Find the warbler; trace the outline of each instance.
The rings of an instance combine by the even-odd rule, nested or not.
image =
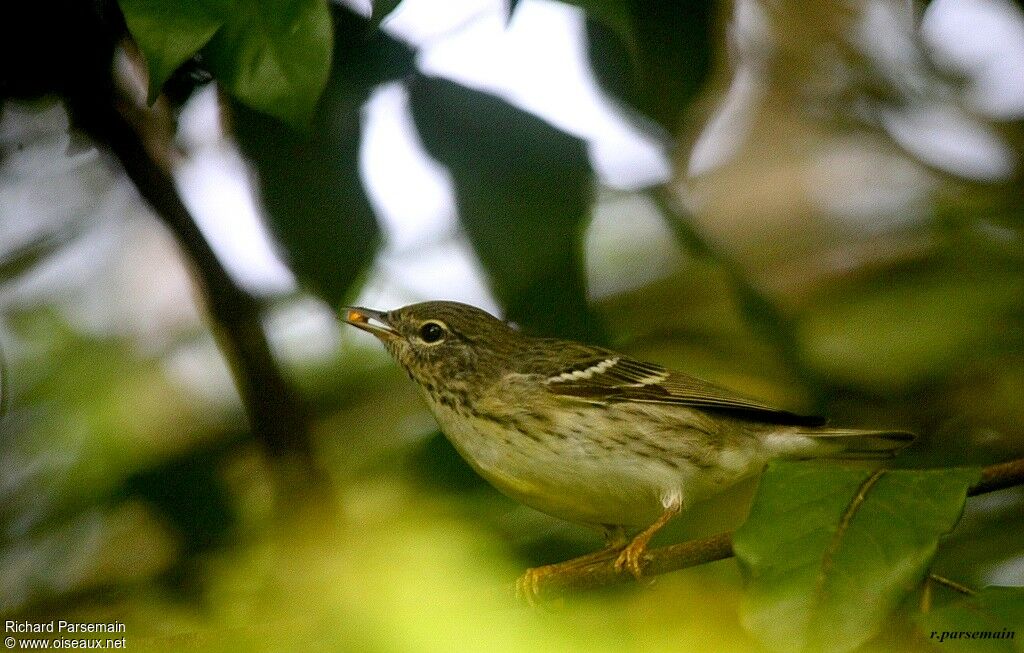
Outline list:
[[[356,307],[345,307],[344,321],[376,336],[421,390],[443,432],[466,461],[501,492],[541,512],[604,530],[607,548],[571,561],[529,570],[520,581],[520,591],[535,592],[541,576],[615,554],[615,567],[641,577],[646,547],[654,534],[682,510],[759,471],[771,458],[856,457],[888,457],[915,438],[911,433],[825,427],[823,419],[778,409],[711,383],[601,347],[569,341],[529,336],[478,308],[455,302],[429,301],[386,312]]]

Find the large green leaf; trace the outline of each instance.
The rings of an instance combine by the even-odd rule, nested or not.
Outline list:
[[[223,23],[227,14],[225,2],[216,0],[193,0],[189,2],[175,2],[167,0],[119,0],[129,31],[146,59],[149,75],[148,101],[152,103],[159,94],[162,87],[176,69],[206,45]]]
[[[370,21],[371,27],[378,28],[385,19],[398,8],[403,0],[373,0],[372,4]]]
[[[967,490],[980,476],[975,469],[923,470],[874,470],[823,462],[770,464],[763,476],[747,521],[735,533],[734,548],[749,584],[742,607],[744,626],[770,649],[790,651],[850,651],[877,634],[888,615],[925,576],[941,536],[951,530],[962,512]]]
[[[449,168],[454,180],[460,220],[489,278],[491,288],[505,309],[507,317],[535,332],[586,339],[600,339],[603,332],[587,307],[582,238],[590,216],[593,181],[584,142],[558,130],[542,120],[494,96],[443,79],[419,77],[410,84],[411,107],[416,126],[428,152]]]
[[[683,124],[682,116],[692,100],[702,88],[710,73],[715,39],[713,26],[717,4],[711,0],[620,0],[614,4],[619,21],[628,20],[629,34],[595,10],[596,6],[610,4],[601,2],[580,2],[588,11],[587,33],[589,57],[596,76],[603,88],[674,134]]]
[[[242,0],[236,2],[229,17],[205,50],[208,64],[218,79],[231,94],[249,107],[262,111],[301,129],[306,128],[328,79],[333,43],[332,24],[327,0]]]
[[[284,121],[296,128],[306,129],[327,80],[334,44],[328,0],[193,0],[186,2],[175,0],[122,0],[121,5],[130,32],[146,58],[150,76],[149,95],[151,102],[175,69],[202,49],[207,64],[223,86],[236,98],[248,106]]]
[[[920,615],[917,620],[924,636],[942,650],[969,653],[1024,653],[1024,587],[988,587],[976,595]]]
[[[629,4],[620,0],[560,0],[565,4],[576,6],[583,10],[587,18],[601,25],[613,35],[621,46],[631,53],[635,53],[637,46],[637,37]],[[507,0],[506,7],[506,20],[511,21],[520,4],[520,0]],[[391,0],[382,0],[382,4],[388,4]]]
[[[367,33],[367,23],[341,7],[333,9],[339,46],[325,93],[312,121],[312,131],[304,136],[262,113],[236,104],[233,109],[235,137],[259,176],[262,199],[274,234],[293,270],[304,285],[335,306],[350,296],[381,242],[380,230],[359,176],[360,110],[372,90],[381,82],[406,75],[412,68],[412,51],[378,31]]]
[[[587,18],[601,25],[614,35],[631,56],[635,56],[639,47],[637,35],[634,23],[633,9],[629,3],[622,0],[561,0],[562,2],[579,7],[585,12]],[[511,7],[510,12],[514,11],[515,7]]]

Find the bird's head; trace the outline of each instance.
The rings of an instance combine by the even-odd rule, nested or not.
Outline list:
[[[499,378],[504,371],[499,362],[515,355],[517,349],[523,347],[523,336],[503,321],[478,308],[456,302],[431,301],[411,305],[385,312],[357,307],[345,307],[343,315],[346,322],[376,336],[413,379],[429,388],[429,384],[470,388],[476,385],[487,385]]]

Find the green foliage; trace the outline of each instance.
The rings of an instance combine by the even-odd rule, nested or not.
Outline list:
[[[682,125],[682,118],[690,103],[704,86],[710,74],[715,45],[712,38],[715,3],[710,0],[627,0],[620,2],[573,2],[587,9],[587,30],[589,58],[597,79],[606,90],[671,133],[678,133]],[[615,20],[598,11],[598,7],[614,16]]]
[[[371,26],[375,28],[380,26],[383,21],[400,5],[402,0],[373,0],[370,21]]]
[[[206,54],[210,67],[231,94],[247,105],[279,118],[296,127],[304,127],[311,116],[328,77],[332,48],[331,22],[326,0],[261,0],[236,5],[236,11],[211,41]]]
[[[1024,587],[988,587],[976,595],[945,605],[935,610],[918,615],[917,621],[924,636],[932,643],[944,650],[967,653],[1021,653],[1024,648]],[[1005,636],[1009,632],[1015,635],[1011,638]],[[993,639],[992,634],[1004,636]]]
[[[163,86],[175,70],[205,46],[224,22],[223,3],[214,0],[177,3],[164,0],[120,0],[120,5],[130,32],[146,60],[149,74],[148,103],[154,103]]]
[[[632,55],[636,54],[638,46],[638,37],[634,25],[633,8],[630,3],[619,0],[560,0],[565,4],[575,6],[583,10],[587,17],[600,25],[616,38],[619,45]],[[520,3],[520,0],[507,0],[507,19],[511,20]]]
[[[840,290],[842,300],[838,302],[836,290],[822,293],[798,325],[808,362],[819,372],[834,378],[870,387],[904,389],[947,374],[967,352],[976,352],[988,342],[994,325],[1019,322],[1014,313],[1024,290],[1024,283],[1012,263],[994,265],[990,262],[985,268],[958,272],[956,267],[941,265],[930,269],[908,270],[894,276],[891,271],[866,280],[854,280],[851,285]]]
[[[60,234],[43,234],[11,250],[0,255],[0,284],[16,278],[35,267],[58,251],[61,246],[65,245],[68,239]]]
[[[150,76],[149,100],[154,101],[164,83],[179,66],[202,50],[206,64],[230,93],[246,105],[280,119],[298,129],[305,129],[327,80],[333,44],[330,15],[327,0],[197,0],[182,3],[171,0],[121,0],[121,7],[131,34],[146,58]]]
[[[588,308],[583,263],[582,241],[585,227],[589,222],[593,183],[585,145],[581,140],[558,130],[542,120],[491,95],[438,78],[420,78],[410,86],[411,104],[416,125],[429,153],[448,167],[454,179],[460,220],[489,277],[492,288],[509,318],[539,333],[594,339],[602,338],[602,330]]]
[[[940,537],[951,530],[959,519],[969,486],[980,477],[974,469],[874,471],[825,463],[782,463],[770,464],[762,479],[747,521],[735,533],[734,549],[749,582],[742,608],[745,626],[772,650],[847,651],[854,649],[876,634],[890,614],[926,575]]]
[[[313,118],[311,135],[299,134],[258,111],[236,104],[233,111],[236,139],[259,174],[263,202],[274,232],[292,268],[304,285],[335,306],[354,293],[355,285],[372,260],[381,242],[380,230],[359,176],[358,161],[361,138],[358,111],[377,84],[405,74],[412,68],[412,53],[404,46],[376,31],[366,38],[364,24],[340,9],[336,14],[336,30],[350,48],[335,57],[325,94]]]
[[[140,351],[127,339],[80,338],[69,324],[3,319],[17,337],[9,348],[13,388],[13,411],[0,426],[0,521],[7,538],[0,547],[0,577],[20,573],[29,601],[14,591],[6,604],[30,611],[37,596],[64,609],[129,613],[130,632],[213,632],[233,651],[241,638],[266,645],[264,624],[294,624],[308,636],[304,649],[321,645],[415,649],[483,648],[620,650],[637,644],[650,650],[718,650],[752,646],[736,621],[739,584],[732,562],[674,575],[638,592],[590,596],[556,616],[515,613],[520,628],[507,628],[507,605],[476,600],[522,571],[519,562],[547,563],[598,545],[591,533],[518,507],[488,486],[435,430],[409,383],[374,348],[357,364],[347,351],[331,361],[328,374],[304,374],[303,390],[316,400],[318,445],[344,488],[345,518],[301,517],[276,533],[257,520],[273,504],[271,482],[256,454],[240,455],[247,438],[239,411],[203,400],[187,386],[202,373],[190,368],[192,333],[178,334],[169,351]],[[334,305],[352,297],[378,249],[382,234],[359,176],[360,112],[378,84],[403,79],[409,86],[415,122],[427,150],[452,173],[461,223],[507,316],[533,331],[599,341],[605,336],[588,300],[582,241],[594,206],[593,179],[584,142],[494,96],[439,79],[416,77],[412,50],[376,29],[400,2],[376,0],[369,22],[325,0],[120,0],[123,16],[149,66],[151,101],[182,63],[207,66],[229,93],[233,134],[259,177],[262,202],[281,248],[303,285]],[[756,225],[739,218],[714,241],[703,238],[697,222],[677,225],[676,236],[695,258],[654,285],[601,301],[600,308],[625,348],[775,400],[819,396],[828,412],[850,419],[924,425],[923,433],[950,433],[959,449],[932,447],[930,462],[961,465],[960,450],[987,460],[1010,451],[1019,425],[1021,281],[1019,259],[962,247],[969,226],[977,239],[1019,245],[1020,207],[992,217],[952,194],[962,226],[939,235],[961,246],[939,266],[902,259],[879,269],[854,256],[823,283],[815,271],[848,249],[826,247],[772,282],[770,296],[727,243]],[[750,585],[742,615],[755,638],[777,650],[848,650],[869,640],[921,584],[941,538],[957,521],[973,470],[897,471],[786,463],[771,466],[734,545]],[[716,4],[706,0],[565,0],[586,11],[590,61],[603,88],[687,145],[680,120],[707,82],[721,34],[713,29]],[[98,31],[78,18],[104,3],[72,3],[47,47],[60,65],[44,70],[39,55],[7,57],[19,76],[0,70],[0,91],[60,93],[74,80],[76,92],[93,97],[99,84],[80,70],[109,72],[110,50],[123,35],[119,23],[107,49],[85,47]],[[974,531],[962,526],[941,548],[959,580],[984,578],[989,569],[1020,556],[1018,499],[993,495],[1001,509],[972,500]],[[916,616],[921,633],[1022,628],[1022,589],[992,588]],[[120,539],[138,556],[167,540],[159,564],[146,567],[114,547],[107,562],[67,537],[66,523],[82,523],[103,502],[137,510],[152,520],[149,538],[134,523]],[[6,283],[51,255],[65,240],[45,237],[0,258],[0,280]],[[170,578],[194,583],[209,612],[150,596],[154,571],[171,568]],[[699,505],[674,524],[702,536],[711,512],[717,528],[732,528],[746,504]],[[1022,650],[1018,640],[946,639],[939,650]],[[730,192],[779,171],[759,162],[746,177],[725,175]],[[56,564],[49,551],[78,551],[77,564]],[[114,588],[94,602],[79,589]],[[876,232],[878,250],[901,234]],[[1016,197],[1019,183],[991,191]],[[282,649],[298,648],[274,627]],[[839,136],[852,142],[860,136],[847,125]],[[169,613],[190,613],[169,628]],[[778,195],[799,192],[780,182]],[[779,306],[773,291],[794,301]]]
[[[640,46],[634,19],[634,12],[631,3],[618,0],[561,0],[562,2],[579,7],[585,12],[587,18],[601,25],[617,38],[619,42],[632,57],[636,57]]]

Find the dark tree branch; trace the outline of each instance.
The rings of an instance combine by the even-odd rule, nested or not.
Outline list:
[[[727,532],[708,537],[648,550],[643,570],[644,576],[655,576],[732,557],[732,532]],[[567,592],[587,590],[610,585],[635,581],[628,571],[615,571],[613,557],[574,567],[542,578],[538,583],[538,597],[551,597]],[[968,496],[973,496],[1024,484],[1024,458],[982,468],[981,480],[969,489]]]
[[[96,91],[89,97],[68,97],[68,105],[76,124],[87,131],[97,144],[111,152],[143,197],[174,236],[184,251],[192,268],[219,345],[229,364],[254,436],[271,459],[288,475],[282,481],[296,487],[318,486],[324,477],[314,459],[307,416],[296,395],[277,367],[262,325],[260,304],[252,295],[237,285],[222,265],[182,200],[169,170],[172,157],[168,126],[162,122],[170,119],[150,109],[139,109],[111,88],[109,94]]]
[[[983,467],[981,480],[970,489],[969,495],[974,496],[1024,484],[1024,459],[1018,459]]]

